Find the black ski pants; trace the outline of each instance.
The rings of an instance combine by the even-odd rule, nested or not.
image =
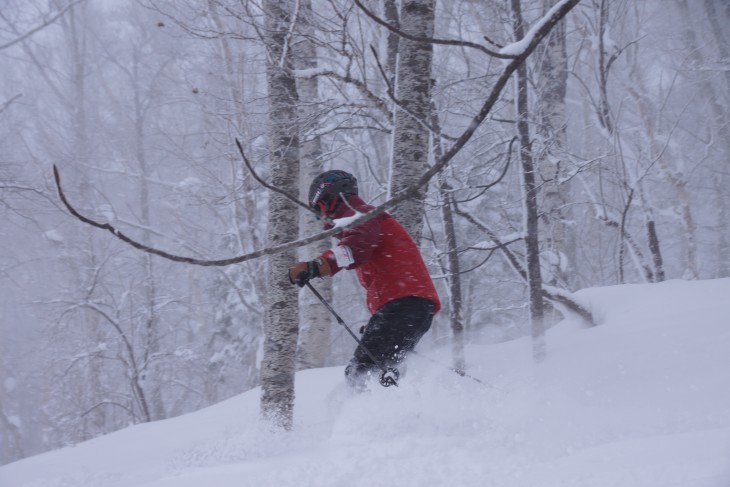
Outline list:
[[[427,299],[413,296],[409,296],[391,301],[382,306],[370,319],[364,330],[361,340],[362,345],[370,351],[382,366],[393,367],[403,361],[407,353],[413,350],[417,343],[430,328],[434,314],[435,308],[434,303]],[[369,373],[380,375],[380,370],[367,353],[362,346],[357,346],[353,357],[344,372],[348,381],[355,388],[363,387]]]

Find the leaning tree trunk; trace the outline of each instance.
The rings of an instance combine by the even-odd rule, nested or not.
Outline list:
[[[293,426],[294,384],[298,330],[298,289],[289,282],[286,269],[296,260],[296,252],[292,250],[271,255],[269,259],[267,305],[263,359],[261,370],[262,395],[261,400],[261,413],[263,418],[278,427],[288,430]],[[298,99],[287,43],[293,5],[292,0],[266,0],[263,4],[266,31],[264,39],[268,54],[266,70],[269,110],[268,142],[271,172],[270,179],[273,185],[291,194],[296,194],[298,189],[299,163],[299,147],[297,107]],[[292,201],[277,193],[272,193],[269,202],[268,247],[295,240],[298,236],[299,219],[298,208]]]
[[[431,70],[433,54],[432,44],[425,42],[416,42],[401,37],[399,44],[399,57],[397,69],[396,98],[400,106],[396,109],[394,125],[390,188],[392,196],[408,187],[421,177],[428,169],[429,137],[427,122],[429,118],[431,97]],[[414,36],[432,38],[434,30],[434,0],[404,0],[401,7],[400,24],[401,30]],[[418,192],[418,196],[402,203],[393,211],[394,216],[399,220],[417,244],[420,240],[423,224],[425,188]]]
[[[545,347],[544,311],[540,258],[538,226],[538,190],[536,182],[536,170],[532,155],[531,139],[529,134],[527,89],[528,85],[526,65],[522,63],[517,69],[517,127],[519,135],[524,197],[525,229],[525,238],[530,312],[533,348],[533,357],[536,362],[544,360],[546,352]],[[513,15],[513,24],[515,36],[518,40],[524,38],[524,26],[522,17],[520,0],[511,0]]]

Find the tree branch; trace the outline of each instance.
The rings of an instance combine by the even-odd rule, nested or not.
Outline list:
[[[0,106],[0,113],[4,112],[14,101],[23,96],[22,94],[16,94],[8,100],[1,105]]]
[[[325,71],[320,71],[306,76],[300,75],[296,75],[302,79],[308,79],[318,77],[328,77],[353,86],[369,101],[375,105],[380,112],[384,114],[388,121],[392,123],[392,114],[383,100],[370,90],[368,88],[362,81],[354,78],[349,75],[343,75],[331,70],[327,70]]]
[[[443,134],[440,130],[436,130],[431,124],[420,118],[416,115],[400,100],[396,96],[393,88],[378,57],[377,52],[372,45],[370,47],[381,75],[386,85],[388,94],[390,98],[397,106],[418,123],[425,127],[428,131],[437,136],[453,142],[456,138]]]
[[[454,211],[458,215],[464,218],[481,230],[485,232],[490,239],[495,243],[495,246],[501,250],[515,272],[526,282],[527,280],[527,272],[520,262],[518,257],[507,247],[508,243],[503,243],[495,233],[485,225],[470,215],[462,211],[456,207]],[[591,326],[596,326],[592,313],[587,309],[571,298],[568,291],[564,291],[557,288],[550,288],[543,286],[542,293],[543,297],[553,302],[561,305],[575,313]]]
[[[21,35],[17,38],[4,44],[0,45],[0,50],[3,50],[23,41],[44,28],[53,23],[57,20],[66,12],[76,5],[85,0],[75,0],[69,4],[55,15],[46,21],[25,33]]]
[[[274,192],[281,194],[295,203],[316,215],[316,212],[306,204],[302,202],[296,197],[285,191],[269,184],[256,173],[247,157],[246,157],[241,144],[237,137],[235,141],[245,165],[257,182],[266,188]]]
[[[482,123],[498,100],[501,93],[509,79],[517,68],[535,49],[542,40],[550,31],[580,0],[566,0],[559,7],[553,9],[552,14],[536,30],[522,52],[510,60],[496,81],[488,97],[477,114],[473,117],[469,126],[448,150],[413,184],[366,214],[348,220],[347,225],[337,225],[331,229],[309,237],[272,246],[235,257],[215,260],[208,260],[179,256],[142,244],[130,238],[108,223],[100,223],[82,215],[69,203],[63,192],[57,167],[53,166],[54,177],[60,198],[70,213],[83,222],[100,229],[108,231],[121,240],[135,248],[172,261],[202,266],[225,266],[240,263],[302,246],[334,235],[346,229],[352,228],[368,221],[380,214],[395,207],[400,203],[417,195],[419,190],[424,186],[454,158],[471,138]],[[264,186],[285,196],[312,211],[309,207],[300,202],[297,198],[267,184],[255,174],[244,155],[244,161],[257,179]],[[236,141],[242,153],[240,142]]]
[[[354,0],[354,2],[367,16],[380,25],[402,38],[416,42],[430,43],[432,44],[474,48],[491,56],[503,59],[515,59],[517,56],[510,54],[503,54],[487,48],[482,45],[466,41],[442,39],[414,36],[403,31],[382,19],[376,15],[362,4],[360,0]]]

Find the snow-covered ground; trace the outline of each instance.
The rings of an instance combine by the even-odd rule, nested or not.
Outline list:
[[[598,317],[601,326],[588,329],[568,320],[548,331],[548,360],[533,367],[528,338],[495,345],[471,344],[466,351],[470,373],[488,385],[459,376],[421,357],[413,357],[399,388],[374,385],[369,393],[351,397],[344,392],[342,367],[298,373],[294,432],[271,434],[258,420],[259,390],[254,390],[201,411],[165,421],[139,425],[71,447],[32,457],[0,468],[1,487],[193,487],[286,487],[429,486],[730,487],[730,279],[703,281],[674,281],[648,285],[629,285],[583,290],[577,295]],[[449,363],[446,349],[420,351],[431,359]]]

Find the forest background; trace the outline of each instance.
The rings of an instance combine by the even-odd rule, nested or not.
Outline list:
[[[87,217],[111,224],[142,244],[198,259],[223,259],[270,247],[279,238],[318,234],[320,225],[305,211],[276,207],[276,199],[244,165],[235,138],[262,179],[305,191],[312,174],[335,167],[356,174],[363,198],[377,206],[400,192],[443,158],[466,130],[475,132],[422,193],[423,205],[402,219],[418,239],[445,305],[422,346],[454,345],[454,367],[469,367],[459,343],[502,341],[533,334],[536,361],[551,351],[542,331],[566,313],[581,313],[588,327],[596,321],[571,298],[573,290],[622,283],[730,276],[729,218],[730,64],[728,45],[730,5],[719,0],[583,0],[573,7],[512,76],[480,125],[472,123],[520,45],[557,2],[539,0],[485,1],[371,1],[362,5],[387,23],[405,28],[404,5],[433,9],[431,38],[450,42],[410,42],[377,22],[364,8],[345,0],[239,2],[142,0],[138,2],[80,0],[53,2],[7,0],[0,10],[0,399],[0,463],[4,463],[94,437],[133,424],[176,416],[212,404],[261,384],[267,353],[264,330],[271,325],[273,271],[293,255],[278,254],[224,266],[196,266],[167,260],[133,249],[111,235],[73,219],[58,197],[51,166],[58,166],[67,198]],[[354,343],[318,303],[290,288],[287,299],[296,314],[294,366],[300,369],[345,364]],[[367,321],[363,294],[352,275],[340,275],[333,287],[314,282],[355,329]],[[278,68],[296,81],[296,103],[271,103],[285,96],[271,91]],[[417,59],[425,44],[432,54],[427,70],[409,69],[415,82],[433,80],[404,93],[408,69],[402,59]],[[272,144],[272,133],[286,134],[284,148],[297,139],[297,167],[275,165],[284,151]],[[411,121],[424,137],[399,138],[400,124]],[[326,239],[298,251],[304,259],[330,244]],[[402,150],[424,153],[404,171]],[[419,98],[421,115],[406,102]],[[276,28],[274,7],[286,21]],[[293,218],[286,234],[276,225]]]

